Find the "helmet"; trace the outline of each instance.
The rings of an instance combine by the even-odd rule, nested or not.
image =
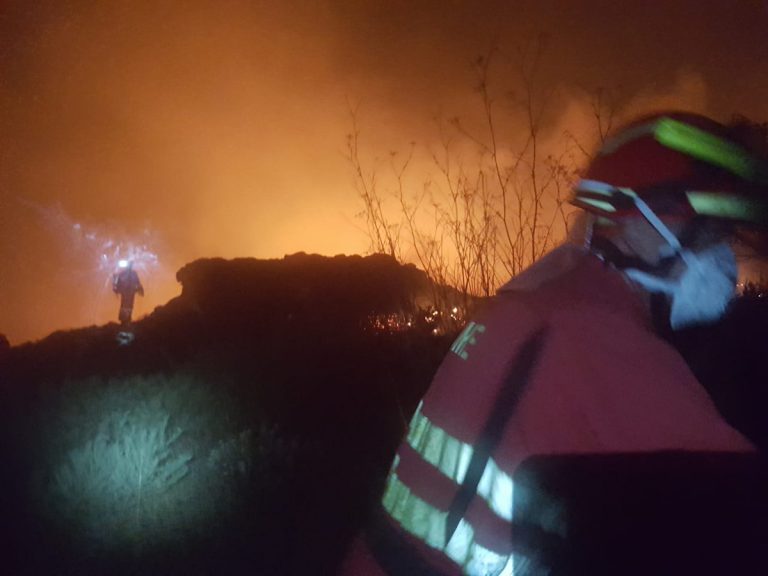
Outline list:
[[[655,214],[686,219],[702,217],[738,224],[768,227],[768,166],[765,159],[741,144],[738,132],[704,116],[689,113],[671,112],[648,116],[630,124],[605,141],[577,186],[571,202],[587,211],[612,220],[641,215],[636,199],[641,199]]]

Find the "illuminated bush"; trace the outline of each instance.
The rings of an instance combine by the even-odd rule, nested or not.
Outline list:
[[[93,550],[139,553],[183,543],[220,525],[237,507],[238,499],[253,470],[254,441],[250,429],[240,429],[233,405],[221,391],[191,377],[175,376],[69,382],[45,412],[42,435],[44,457],[39,466],[38,485],[44,504],[44,513],[76,546]]]
[[[82,446],[70,450],[64,462],[55,468],[52,492],[64,515],[70,517],[91,537],[100,537],[113,541],[135,541],[148,534],[156,534],[163,526],[163,520],[174,513],[179,485],[189,473],[188,463],[192,458],[192,452],[175,450],[175,445],[181,433],[181,429],[169,430],[169,415],[158,413],[133,416],[130,412],[114,413],[106,416],[103,424],[110,432],[102,431]]]

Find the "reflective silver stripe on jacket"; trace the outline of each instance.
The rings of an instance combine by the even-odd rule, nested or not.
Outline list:
[[[472,446],[451,436],[441,428],[432,423],[419,409],[412,419],[407,440],[408,444],[427,462],[437,468],[440,472],[460,485],[464,479],[474,450]],[[513,482],[511,476],[502,471],[493,459],[489,458],[478,486],[477,493],[499,517],[508,522],[512,520],[513,490]]]
[[[447,511],[436,508],[412,492],[409,487],[400,480],[397,474],[399,458],[395,458],[382,502],[385,509],[402,528],[431,547],[441,551],[449,558],[461,567],[463,573],[469,576],[512,576],[514,563],[511,555],[498,553],[475,542],[475,531],[470,523],[462,519],[449,542],[445,543],[445,530]],[[411,422],[407,442],[424,460],[458,485],[463,482],[473,453],[472,446],[450,435],[422,414],[420,405]],[[512,518],[513,492],[512,477],[500,469],[493,459],[489,459],[477,488],[477,495],[484,500],[492,511],[504,521],[510,522]]]
[[[402,528],[431,547],[441,551],[461,568],[463,573],[469,576],[512,576],[514,567],[512,556],[499,554],[475,542],[475,532],[470,523],[462,518],[449,543],[444,543],[447,512],[436,508],[414,494],[398,477],[396,473],[390,473],[382,502],[385,509]]]

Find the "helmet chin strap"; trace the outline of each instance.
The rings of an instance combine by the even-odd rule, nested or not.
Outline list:
[[[678,254],[686,261],[686,254],[679,240],[669,229],[653,211],[646,202],[636,195],[633,199],[636,206],[645,218],[664,239],[672,250],[672,254],[665,254],[668,256]]]

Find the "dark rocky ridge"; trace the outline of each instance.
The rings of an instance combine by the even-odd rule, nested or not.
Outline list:
[[[378,495],[383,478],[406,423],[453,338],[453,333],[436,337],[427,330],[392,333],[370,330],[370,315],[408,312],[431,288],[423,272],[382,255],[323,257],[301,253],[276,260],[206,259],[192,262],[177,272],[183,293],[134,323],[135,341],[123,347],[115,339],[120,328],[116,323],[57,332],[39,341],[9,348],[0,358],[0,454],[5,464],[0,483],[5,531],[16,535],[2,545],[12,573],[111,574],[330,574],[354,530]],[[258,512],[249,505],[218,537],[164,552],[162,558],[137,555],[99,556],[58,541],[45,521],[30,513],[40,500],[28,487],[39,466],[40,434],[51,399],[95,385],[162,389],[166,382],[192,376],[235,397],[242,430],[270,430],[266,436],[256,436],[256,452],[269,455],[262,465],[263,471],[244,484],[243,502],[258,502]]]
[[[277,260],[235,259],[201,259],[186,265],[177,272],[177,279],[183,287],[181,298],[190,306],[206,314],[226,313],[236,308],[252,312],[261,317],[277,319],[296,316],[307,317],[325,317],[344,322],[362,320],[370,312],[394,312],[412,307],[416,296],[429,293],[429,281],[424,273],[411,265],[400,265],[393,258],[384,255],[327,257],[299,253]]]
[[[94,373],[170,369],[174,364],[191,360],[201,354],[224,349],[249,355],[251,350],[266,345],[283,349],[313,335],[327,340],[356,335],[365,330],[371,315],[414,312],[418,302],[428,301],[432,288],[425,273],[411,265],[401,265],[386,255],[327,257],[298,253],[280,259],[262,260],[247,258],[228,260],[217,258],[197,260],[182,267],[176,274],[182,288],[182,294],[134,323],[135,342],[129,347],[115,347],[115,337],[120,327],[115,323],[56,332],[42,340],[13,347],[0,354],[12,373],[25,372],[34,379],[85,375]]]

